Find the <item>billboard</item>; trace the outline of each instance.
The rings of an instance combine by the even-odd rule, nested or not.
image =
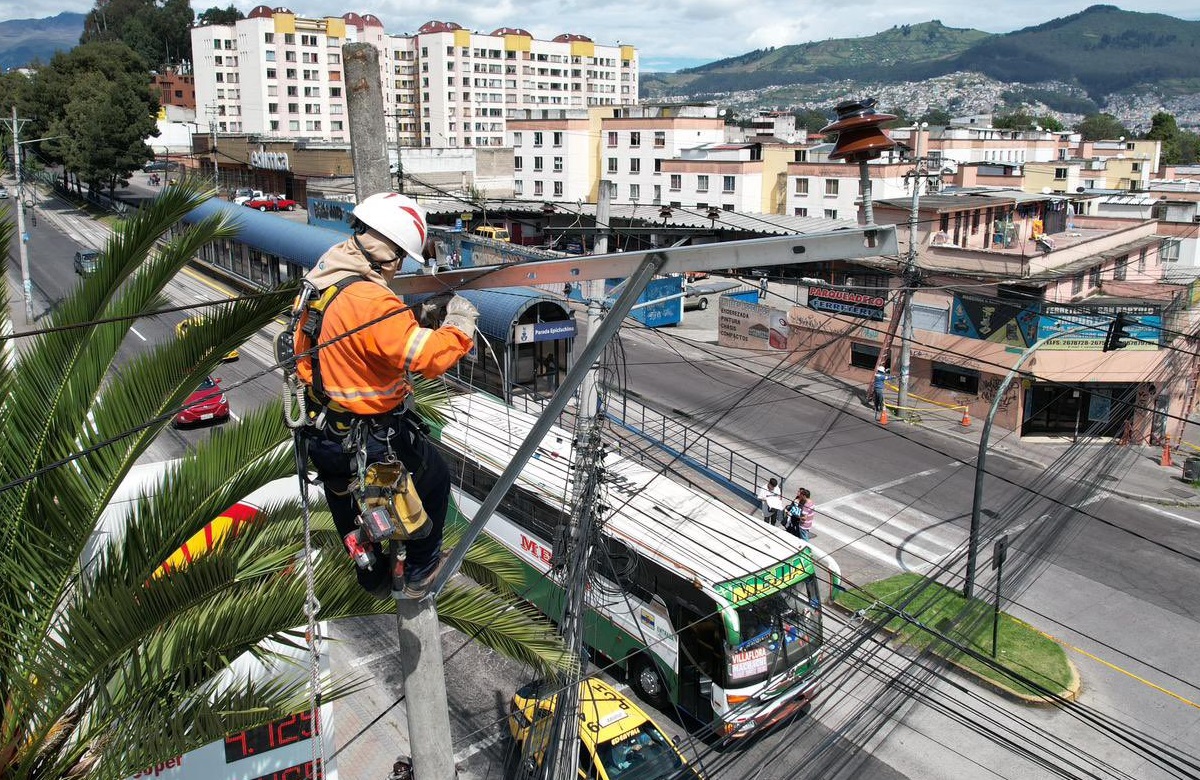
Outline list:
[[[1033,344],[1038,339],[1039,323],[1039,314],[1035,306],[1021,306],[991,299],[955,294],[951,308],[949,326],[949,334],[1025,348]]]
[[[721,296],[718,324],[718,344],[751,349],[784,351],[788,349],[788,338],[790,331],[786,311],[737,299],[730,296]]]
[[[809,286],[807,293],[807,304],[810,309],[829,314],[844,315],[880,321],[885,319],[884,309],[887,301],[885,297],[872,291],[858,291],[822,286]]]
[[[1054,337],[1040,348],[1046,350],[1076,350],[1101,351],[1110,325],[1118,312],[1126,314],[1131,323],[1126,332],[1133,338],[1127,342],[1127,350],[1157,350],[1161,339],[1162,327],[1161,309],[1157,306],[1144,304],[1081,305],[1069,306],[1048,304],[1043,306],[1038,327],[1038,334],[1040,338]],[[1084,330],[1067,335],[1058,335],[1082,325],[1091,326]]]

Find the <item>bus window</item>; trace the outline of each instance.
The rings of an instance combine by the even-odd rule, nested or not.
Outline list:
[[[755,684],[811,658],[821,639],[818,607],[813,606],[805,587],[800,585],[770,595],[739,607],[737,611],[741,626],[742,643],[732,649],[728,664],[728,685],[739,687]]]

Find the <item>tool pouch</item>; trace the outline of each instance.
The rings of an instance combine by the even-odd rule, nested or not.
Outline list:
[[[399,540],[420,539],[426,537],[432,529],[432,524],[417,493],[410,474],[401,462],[376,462],[366,467],[362,484],[356,492],[361,513],[364,517],[384,509],[390,516],[394,526],[391,538]]]

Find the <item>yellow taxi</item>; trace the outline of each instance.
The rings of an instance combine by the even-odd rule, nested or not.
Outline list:
[[[205,318],[200,315],[195,317],[187,318],[176,324],[175,328],[177,337],[182,338],[191,327],[201,325],[205,322]],[[226,354],[222,359],[223,362],[238,360],[240,356],[238,349],[233,349]]]
[[[473,232],[478,235],[497,241],[504,242],[510,242],[510,233],[506,228],[487,225],[483,225],[475,228]]]
[[[579,683],[579,778],[595,780],[700,780],[701,776],[678,751],[674,743],[643,710],[608,684],[598,679],[586,679]],[[530,776],[538,770],[545,758],[552,731],[556,691],[554,684],[547,681],[535,681],[520,688],[513,697],[508,720],[509,730],[516,744],[510,756],[510,775]]]

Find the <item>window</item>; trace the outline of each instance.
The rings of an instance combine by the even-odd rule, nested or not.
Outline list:
[[[278,103],[268,103],[267,108],[268,113],[274,114],[278,113]]]
[[[519,146],[523,144],[523,133],[519,131],[515,131],[513,134],[513,146]]]
[[[673,191],[677,191],[681,189],[681,174],[671,174],[669,188]]]
[[[533,171],[538,172],[543,171],[544,166],[543,163],[543,157],[539,156],[535,156],[533,159]]]
[[[635,201],[639,200],[640,196],[640,184],[630,184],[629,195],[631,201]]]
[[[327,60],[328,64],[340,64],[340,54],[335,53],[331,53],[327,55]]]
[[[1054,179],[1059,181],[1066,180],[1068,173],[1068,169],[1064,167],[1060,168],[1055,168],[1054,175]]]
[[[1139,255],[1138,262],[1138,273],[1145,273],[1147,264],[1147,258],[1148,248],[1142,248]]]
[[[618,159],[614,157],[608,157],[607,160],[607,173],[614,174],[618,172]]]
[[[264,43],[269,44],[274,44],[275,34],[272,32],[264,33]]]
[[[979,372],[975,370],[942,363],[932,362],[930,382],[932,386],[969,394],[978,394]]]
[[[640,158],[632,158],[630,161],[630,174],[640,174],[641,168],[641,162]]]
[[[808,209],[804,207],[794,207],[794,216],[808,217]]]
[[[725,193],[731,193],[735,192],[736,176],[723,176],[723,184],[722,191]]]
[[[1081,271],[1074,276],[1072,280],[1072,287],[1071,291],[1072,295],[1080,294],[1082,292],[1084,283],[1084,273]]]
[[[544,194],[544,185],[542,181],[539,180],[534,182],[534,196],[540,196]]]
[[[297,62],[297,57],[295,51],[285,51],[285,61],[290,62]]]
[[[709,175],[697,175],[697,192],[707,192],[709,187]]]
[[[292,33],[284,33],[284,43],[290,45],[295,45],[295,35]]]
[[[523,171],[523,158],[517,155],[514,159],[514,171]]]
[[[632,131],[630,134],[630,148],[640,148],[640,132],[636,131]]]
[[[1100,286],[1101,280],[1101,265],[1095,265],[1089,271],[1089,281],[1090,287],[1096,288]]]
[[[553,146],[557,147],[561,147],[563,144],[563,135],[564,135],[562,131],[555,131],[552,135],[552,142]]]
[[[561,173],[563,170],[563,157],[559,156],[555,156],[553,159],[553,171]]]
[[[851,342],[850,355],[850,365],[854,367],[871,370],[874,369],[880,353],[880,348],[876,346]]]
[[[825,196],[830,197],[839,195],[839,180],[835,179],[827,179],[825,182]]]
[[[618,133],[614,131],[609,131],[607,134],[607,146],[612,149],[618,145]]]
[[[543,132],[539,131],[535,131],[533,134],[533,145],[536,147],[541,147],[543,144]]]
[[[654,148],[665,148],[665,131],[655,131],[654,136]]]
[[[838,219],[838,213],[836,209],[824,209],[824,214],[825,218],[830,219]]]
[[[807,195],[809,192],[809,178],[797,178],[795,181],[795,194],[800,195]]]
[[[563,183],[560,181],[553,181],[553,195],[559,197],[563,196]]]
[[[266,68],[266,79],[276,79],[276,68]]]
[[[1128,265],[1130,262],[1130,257],[1127,255],[1118,259],[1113,268],[1113,277],[1114,281],[1124,281],[1126,278]]]
[[[514,183],[514,195],[520,196],[524,194],[524,188],[522,180],[515,180]]]
[[[1132,173],[1137,173],[1141,172],[1142,168],[1140,162],[1134,162],[1131,167]]]

